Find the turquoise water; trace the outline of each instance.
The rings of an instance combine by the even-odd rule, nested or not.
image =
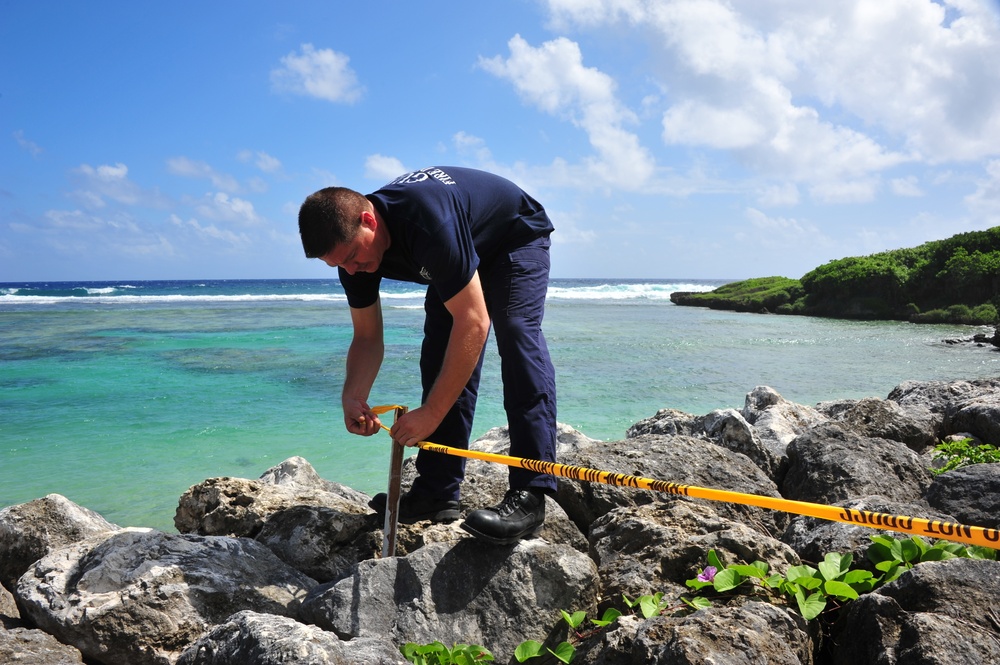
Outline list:
[[[206,477],[230,475],[252,478],[292,455],[304,456],[323,477],[372,493],[385,489],[389,437],[359,438],[344,432],[338,403],[344,353],[350,340],[349,313],[335,280],[0,285],[0,507],[58,492],[120,524],[170,529],[179,495]],[[722,282],[698,280],[619,281],[553,280],[544,325],[557,371],[560,419],[596,439],[619,440],[630,425],[666,406],[701,415],[717,408],[742,407],[745,394],[758,385],[770,385],[790,400],[806,404],[837,398],[883,397],[902,380],[974,378],[1000,375],[1000,353],[991,348],[945,345],[941,339],[972,335],[976,328],[753,315],[674,306],[668,299],[673,290],[709,290]],[[388,283],[385,288],[386,359],[370,402],[418,405],[420,392],[417,368],[422,318],[422,294],[411,285]],[[491,345],[482,383],[476,434],[504,423],[498,362]]]

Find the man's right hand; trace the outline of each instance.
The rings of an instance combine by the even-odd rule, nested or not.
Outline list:
[[[381,430],[381,423],[377,415],[372,412],[369,406],[364,400],[356,399],[343,399],[344,420],[347,430],[352,433],[364,436],[370,436]]]

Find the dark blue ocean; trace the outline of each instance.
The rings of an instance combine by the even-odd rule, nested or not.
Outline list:
[[[178,497],[190,486],[212,476],[254,477],[292,455],[306,457],[322,476],[372,494],[385,488],[390,441],[386,434],[361,439],[344,431],[339,404],[344,358],[351,335],[348,307],[336,280],[202,281],[0,284],[0,508],[58,492],[124,526],[150,526],[170,531]],[[944,344],[942,339],[972,336],[978,328],[747,314],[674,306],[668,299],[672,291],[707,291],[725,282],[716,280],[552,280],[544,328],[557,369],[559,419],[595,439],[618,441],[631,424],[667,406],[700,415],[718,408],[742,408],[747,391],[768,384],[790,400],[806,404],[840,398],[883,397],[901,381],[1000,376],[1000,354],[993,348]],[[418,405],[420,392],[417,366],[422,320],[422,290],[410,284],[384,283],[386,359],[370,403]],[[498,359],[490,341],[476,422],[477,435],[504,423]]]

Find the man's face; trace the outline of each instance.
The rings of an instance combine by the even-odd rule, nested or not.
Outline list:
[[[366,224],[362,224],[357,234],[353,240],[336,246],[320,259],[331,267],[341,267],[350,275],[360,272],[375,272],[381,263],[383,251],[380,250],[376,241],[376,234],[373,228]]]

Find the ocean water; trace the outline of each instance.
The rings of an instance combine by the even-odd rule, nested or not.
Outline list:
[[[390,441],[385,433],[363,439],[345,432],[339,405],[344,357],[351,335],[348,307],[336,280],[219,281],[0,284],[0,508],[57,492],[123,526],[151,526],[172,532],[177,499],[190,486],[215,475],[253,478],[294,454],[308,459],[322,476],[371,494],[385,489]],[[944,338],[969,337],[979,329],[961,326],[855,321],[747,314],[675,306],[668,300],[671,291],[709,291],[723,280],[552,280],[544,328],[557,369],[559,420],[598,440],[620,441],[630,425],[667,406],[700,415],[718,408],[742,408],[746,393],[759,385],[771,386],[788,399],[805,404],[840,398],[883,397],[902,380],[967,379],[1000,375],[1000,355],[995,348],[944,344]],[[420,393],[417,365],[422,325],[422,288],[388,281],[383,287],[387,356],[369,403],[418,405]],[[483,376],[475,435],[504,423],[498,360],[491,340]]]

